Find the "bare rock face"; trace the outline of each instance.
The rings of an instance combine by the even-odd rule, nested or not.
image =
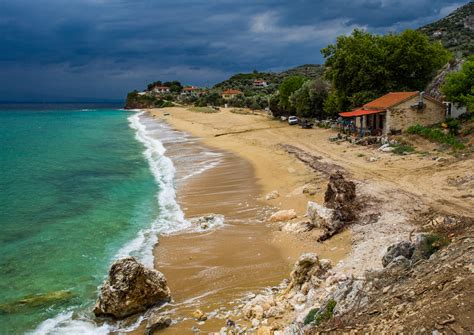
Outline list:
[[[97,316],[107,316],[120,319],[136,313],[144,311],[152,306],[161,304],[170,301],[170,292],[165,278],[163,274],[156,270],[147,268],[132,257],[127,257],[116,261],[111,267],[108,277],[102,286],[99,297],[94,308],[94,314]]]
[[[408,241],[403,241],[392,245],[388,247],[387,251],[383,257],[382,259],[382,263],[383,267],[387,267],[394,259],[400,256],[402,256],[409,260],[412,256],[414,252],[415,248],[414,244]]]

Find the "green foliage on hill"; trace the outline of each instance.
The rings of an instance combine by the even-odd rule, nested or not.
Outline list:
[[[462,56],[470,55],[474,53],[474,2],[471,1],[440,20],[417,29],[421,32],[425,34],[433,41],[439,41],[448,49],[457,54],[458,52]]]
[[[361,30],[354,30],[350,36],[339,36],[335,44],[330,45],[321,51],[326,60],[326,78],[332,83],[332,91],[326,106],[326,111],[333,114],[359,106],[391,91],[407,91],[422,90],[436,74],[439,69],[451,58],[450,53],[439,43],[431,43],[424,34],[409,29],[399,34],[377,35]]]
[[[441,92],[442,91],[448,101],[456,102],[463,106],[467,107],[468,111],[474,111],[474,56],[471,56],[463,65],[460,71],[458,72],[449,73],[446,77],[444,85],[441,88]]]
[[[141,95],[137,93],[140,93],[136,90],[128,93],[125,105],[125,108],[130,109],[153,108],[159,108],[170,107],[174,104],[170,101],[174,99],[170,96],[159,96],[151,95],[145,94],[147,95]]]
[[[213,89],[221,90],[230,89],[237,89],[243,92],[245,96],[262,95],[274,94],[278,89],[279,85],[288,77],[298,76],[310,79],[320,78],[324,72],[324,68],[322,65],[312,64],[307,64],[284,71],[278,73],[253,71],[252,73],[240,73],[232,76],[228,79],[215,85]],[[253,82],[257,79],[265,80],[269,85],[266,87],[255,87]]]

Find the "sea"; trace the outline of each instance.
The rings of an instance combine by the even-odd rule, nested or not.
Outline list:
[[[133,255],[148,266],[153,266],[153,246],[157,243],[158,235],[185,229],[189,226],[176,200],[176,169],[171,159],[167,157],[164,142],[186,141],[186,135],[175,131],[139,111],[124,111],[118,106],[99,104],[48,104],[10,105],[0,104],[0,334],[99,334],[127,330],[114,323],[96,323],[91,312],[99,289],[113,261],[122,256]],[[206,164],[181,171],[181,180],[215,165],[217,157],[212,157]]]

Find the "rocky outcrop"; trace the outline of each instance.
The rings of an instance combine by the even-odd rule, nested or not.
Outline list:
[[[408,260],[412,257],[415,248],[414,244],[408,241],[403,241],[392,245],[388,247],[387,251],[383,257],[382,259],[382,263],[383,267],[386,267],[390,263],[396,258],[400,256],[404,256],[403,257]]]
[[[170,301],[170,292],[165,278],[163,274],[156,270],[147,268],[132,257],[127,257],[116,261],[111,267],[108,276],[101,289],[99,297],[94,308],[94,314],[97,316],[105,316],[120,319],[136,313],[144,311],[150,307]]]
[[[282,210],[278,211],[271,216],[269,220],[272,222],[276,222],[285,221],[291,220],[297,217],[296,211],[292,209],[288,210]]]

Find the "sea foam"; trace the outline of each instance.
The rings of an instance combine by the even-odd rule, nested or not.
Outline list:
[[[176,200],[176,193],[174,185],[174,180],[176,171],[172,161],[165,154],[166,150],[161,141],[153,136],[141,119],[145,112],[139,112],[129,117],[130,126],[136,131],[136,139],[145,146],[144,155],[148,162],[152,173],[159,188],[157,198],[160,208],[158,216],[154,221],[149,228],[141,230],[138,234],[136,238],[128,243],[117,253],[116,258],[132,255],[138,257],[146,266],[153,267],[153,247],[157,242],[157,236],[161,233],[172,233],[189,227],[190,223],[184,218],[184,214],[181,209]]]

